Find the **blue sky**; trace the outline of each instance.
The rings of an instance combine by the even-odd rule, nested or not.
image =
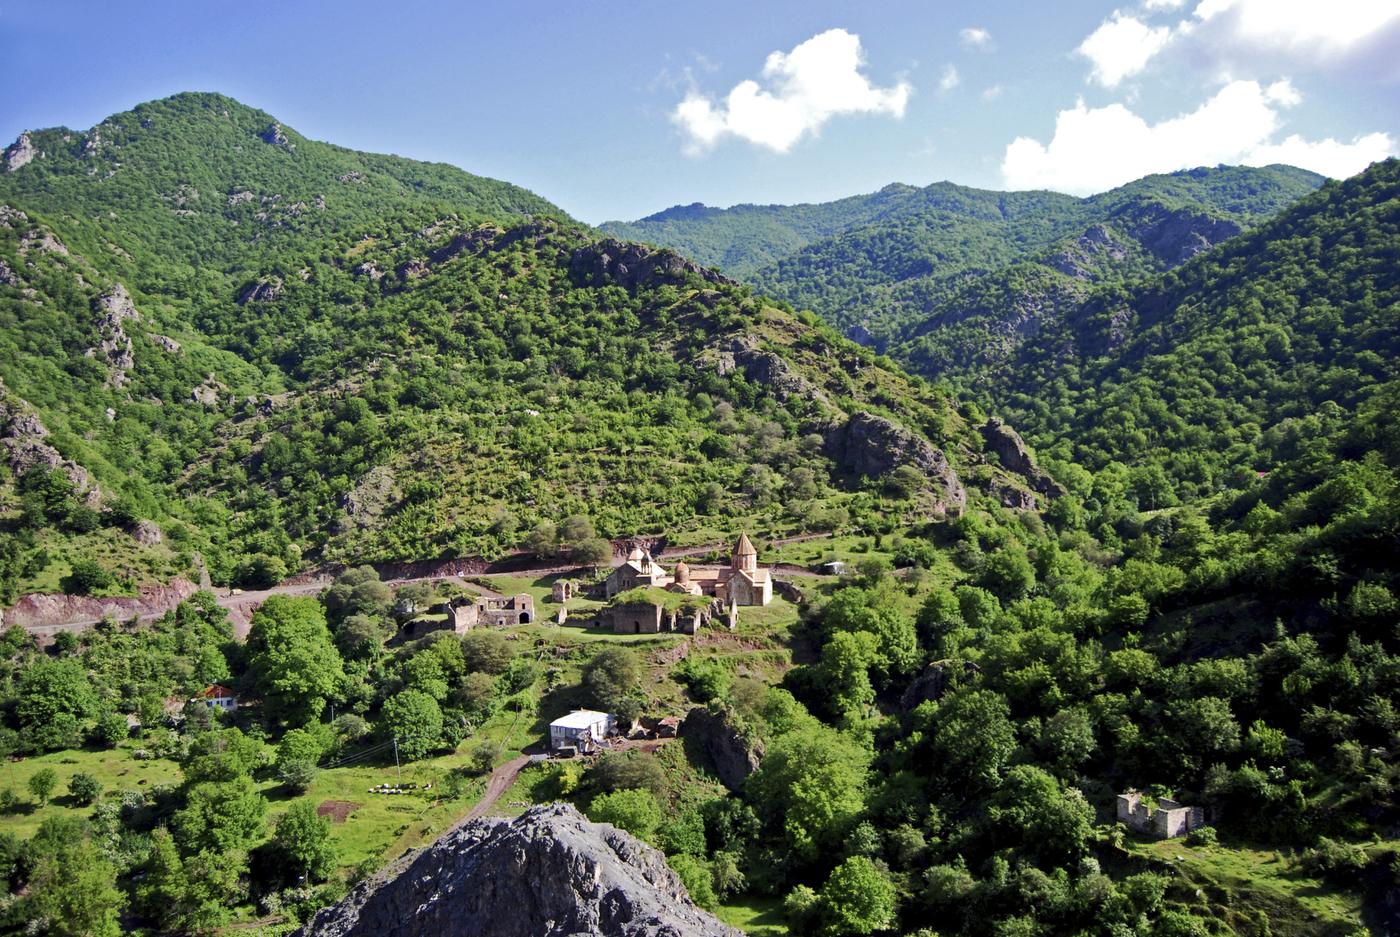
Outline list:
[[[1148,0],[1125,5],[1085,0],[1058,3],[756,2],[609,4],[571,0],[503,4],[286,0],[276,3],[0,1],[0,55],[7,64],[0,92],[0,138],[60,123],[79,130],[142,101],[186,90],[218,91],[268,111],[303,134],[356,148],[442,161],[527,186],[587,222],[636,217],[679,203],[823,201],[900,182],[923,184],[944,179],[987,188],[1045,187],[1085,194],[1151,172],[1219,162],[1292,162],[1334,175],[1348,174],[1400,147],[1400,7],[1394,0]]]

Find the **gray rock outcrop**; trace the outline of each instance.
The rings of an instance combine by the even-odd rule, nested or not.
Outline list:
[[[660,852],[609,825],[591,823],[569,804],[534,807],[516,819],[482,818],[450,831],[429,847],[406,855],[381,873],[355,887],[339,904],[318,912],[296,937],[571,937],[588,934],[609,937],[743,937],[736,931],[695,906]]]
[[[1185,208],[1173,209],[1159,203],[1148,206],[1131,206],[1128,210],[1137,214],[1127,230],[1145,249],[1170,267],[1178,266],[1198,254],[1229,238],[1241,233],[1242,227],[1233,220],[1211,216],[1203,212]]]
[[[658,284],[680,282],[688,273],[697,275],[706,282],[731,284],[735,282],[710,269],[702,267],[669,250],[659,250],[610,238],[578,249],[571,255],[569,267],[571,277],[580,285],[593,286],[614,283],[630,291]]]
[[[37,415],[22,401],[7,394],[4,385],[0,382],[0,456],[4,457],[15,475],[19,476],[36,467],[61,470],[81,495],[88,507],[97,507],[101,501],[101,492],[84,468],[74,461],[66,459],[46,440],[50,432]]]
[[[260,280],[245,287],[237,299],[238,305],[244,305],[255,302],[270,302],[280,298],[284,290],[283,280],[275,276]]]
[[[296,146],[289,139],[280,123],[272,122],[260,135],[261,139],[266,143],[284,148],[292,152]]]
[[[884,417],[865,412],[856,412],[845,423],[829,427],[824,434],[826,454],[846,471],[858,476],[881,478],[903,464],[910,466],[925,474],[944,507],[965,506],[967,497],[965,489],[945,454],[926,439]]]
[[[1033,490],[1052,498],[1064,495],[1066,490],[1047,473],[1037,465],[1024,441],[1015,430],[996,417],[990,417],[981,429],[986,449],[996,455],[1002,467],[1024,478]],[[1012,507],[1034,507],[1033,498],[1030,504],[1007,504]]]
[[[132,340],[123,328],[126,321],[140,322],[140,316],[128,292],[122,284],[118,283],[93,302],[94,323],[99,335],[99,345],[88,350],[87,355],[105,361],[109,369],[108,384],[114,387],[122,387],[127,381],[127,372],[135,366]]]
[[[6,171],[11,172],[16,171],[29,163],[39,154],[34,146],[28,133],[24,132],[19,135],[15,142],[5,149],[3,156]]]
[[[758,767],[765,752],[762,743],[751,743],[721,714],[712,712],[706,707],[694,707],[681,725],[680,736],[686,740],[687,748],[693,748],[722,784],[731,791],[738,791],[744,782]]]
[[[731,373],[736,367],[742,368],[748,380],[766,387],[781,401],[796,397],[829,403],[829,398],[822,390],[797,372],[778,354],[758,349],[750,337],[733,338],[721,353],[719,369],[721,374]]]

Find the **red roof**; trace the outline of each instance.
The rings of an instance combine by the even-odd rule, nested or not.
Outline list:
[[[232,698],[236,696],[233,691],[221,685],[214,684],[209,686],[199,694],[200,697],[217,699],[224,698]]]

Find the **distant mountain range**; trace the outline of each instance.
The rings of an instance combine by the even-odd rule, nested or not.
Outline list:
[[[853,337],[876,346],[929,376],[1004,352],[1059,307],[1084,295],[1091,284],[1168,269],[1269,216],[1321,185],[1321,176],[1282,165],[1263,168],[1223,167],[1152,176],[1084,200],[1053,192],[992,192],[942,182],[920,189],[896,183],[872,194],[816,205],[778,206],[742,205],[723,210],[697,205],[675,207],[636,222],[603,224],[609,233],[675,249],[720,268],[800,308],[810,308]]]

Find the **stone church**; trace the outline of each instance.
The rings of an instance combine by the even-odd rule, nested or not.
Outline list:
[[[765,606],[772,601],[773,585],[770,570],[758,566],[756,549],[745,533],[741,535],[734,548],[729,567],[693,568],[683,561],[677,564],[674,577],[667,574],[646,549],[634,548],[622,565],[613,570],[604,585],[604,593],[607,598],[638,588],[663,588],[673,592],[712,597],[725,605],[742,606]]]

